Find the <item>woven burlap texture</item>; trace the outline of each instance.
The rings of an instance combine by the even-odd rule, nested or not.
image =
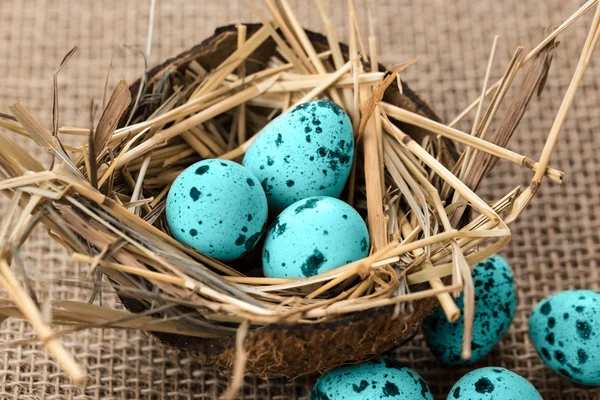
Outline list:
[[[546,182],[533,203],[513,228],[513,240],[504,253],[516,273],[519,301],[516,318],[502,342],[478,366],[504,366],[533,382],[545,399],[600,399],[600,389],[583,388],[559,377],[541,363],[532,346],[527,331],[528,314],[539,300],[560,290],[580,288],[599,289],[600,240],[598,227],[600,211],[600,138],[595,134],[600,128],[600,56],[594,56],[550,164],[566,172],[563,186]],[[110,60],[114,51],[110,82],[122,77],[132,80],[145,68],[140,56],[122,45],[145,47],[150,0],[111,1],[47,0],[1,0],[0,5],[0,72],[0,106],[2,112],[18,98],[49,127],[52,101],[52,74],[66,52],[77,43],[80,49],[59,76],[60,124],[87,127],[90,99],[100,101]],[[402,61],[418,55],[422,58],[402,76],[448,121],[479,94],[494,33],[501,35],[494,77],[499,77],[519,43],[530,49],[539,41],[546,27],[560,23],[580,6],[583,0],[508,0],[493,2],[486,0],[355,0],[365,32],[368,8],[377,24],[381,58],[387,62]],[[38,344],[9,348],[4,343],[33,336],[27,323],[11,319],[0,324],[0,399],[135,398],[217,399],[229,382],[214,368],[201,365],[184,355],[171,352],[143,333],[96,329],[66,336],[63,342],[90,374],[85,390],[73,387],[54,361]],[[153,65],[201,41],[221,25],[255,20],[243,0],[157,0],[152,50],[148,63]],[[592,16],[588,14],[563,36],[542,99],[535,100],[509,146],[523,154],[537,158],[572,73]],[[53,276],[67,277],[86,276],[86,268],[70,261],[68,255],[39,228],[22,251],[30,274],[42,282]],[[451,385],[470,368],[446,369],[438,364],[419,335],[392,355],[410,365],[424,377],[437,398],[444,398]],[[267,382],[247,377],[240,399],[305,399],[316,376]],[[519,184],[526,184],[532,173],[507,162],[501,162],[479,191],[485,200],[497,199]],[[55,299],[85,299],[88,294],[74,287],[40,282],[39,297]],[[291,1],[301,20],[310,30],[323,31],[313,1]],[[327,1],[342,35],[346,37],[347,8],[345,0]],[[48,159],[23,138],[16,139],[44,159]],[[470,131],[469,119],[458,126]],[[115,302],[110,295],[104,295],[104,303]]]

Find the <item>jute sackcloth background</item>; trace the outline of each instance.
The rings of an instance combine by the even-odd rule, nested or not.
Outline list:
[[[517,278],[519,304],[516,317],[506,336],[490,355],[475,366],[500,365],[529,379],[547,399],[600,399],[600,390],[581,387],[561,378],[543,365],[531,345],[527,331],[528,314],[537,302],[546,296],[564,289],[586,288],[599,289],[600,147],[600,54],[594,55],[550,165],[566,172],[564,185],[545,182],[535,201],[513,228],[513,241],[504,253],[511,263]],[[145,65],[138,53],[123,48],[123,44],[145,48],[150,0],[111,1],[71,0],[1,0],[0,5],[0,106],[2,112],[18,98],[49,127],[52,102],[52,74],[70,47],[78,43],[80,50],[59,75],[60,125],[88,127],[90,98],[100,102],[112,52],[111,85],[122,77],[132,80],[140,75]],[[530,49],[541,39],[545,28],[559,24],[584,2],[580,0],[492,0],[356,0],[364,32],[369,8],[378,31],[381,58],[387,62],[406,60],[418,55],[422,58],[402,76],[448,122],[479,94],[494,33],[501,35],[493,78],[500,76],[519,43]],[[25,345],[11,349],[1,344],[33,335],[28,323],[10,319],[0,324],[0,399],[147,398],[217,399],[229,382],[213,367],[201,365],[184,355],[169,351],[141,332],[91,330],[64,337],[65,345],[87,369],[90,381],[84,391],[74,387],[40,345]],[[148,64],[153,65],[201,41],[221,25],[255,20],[243,0],[157,0],[152,49]],[[535,99],[509,146],[525,155],[538,157],[578,58],[591,18],[591,12],[563,35],[542,99]],[[71,278],[87,274],[83,266],[72,263],[66,253],[39,228],[31,238],[23,253],[30,275],[41,281],[54,276]],[[452,384],[470,368],[445,369],[437,363],[419,335],[392,355],[408,363],[423,376],[438,398],[444,398]],[[248,376],[241,395],[243,399],[306,399],[315,376],[288,381],[279,380],[266,382]],[[479,191],[488,200],[497,199],[519,184],[526,184],[532,173],[507,162],[501,162]],[[73,286],[38,283],[40,298],[63,299],[86,299],[88,294]],[[321,22],[312,1],[291,1],[300,19],[310,29],[322,31]],[[347,11],[344,0],[327,1],[343,40],[347,35]],[[26,146],[44,159],[48,159],[30,142]],[[470,132],[470,119],[466,119],[458,127]],[[105,304],[115,301],[110,295],[104,295]]]

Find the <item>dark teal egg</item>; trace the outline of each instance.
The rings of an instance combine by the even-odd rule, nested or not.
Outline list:
[[[370,361],[357,365],[340,367],[326,373],[317,381],[310,394],[310,400],[340,400],[344,399],[363,400],[427,400],[433,398],[425,381],[413,370],[394,360],[385,358]]]
[[[258,179],[266,193],[269,206],[276,210],[282,210],[297,201],[314,196],[339,197],[349,175],[354,155],[354,144],[352,126],[349,118],[342,108],[329,100],[317,100],[302,104],[278,117],[264,127],[246,153],[243,163]]]
[[[543,400],[539,393],[532,384],[522,377],[506,369],[498,367],[487,367],[474,370],[462,377],[452,388],[447,396],[447,400],[455,400],[459,399],[470,400]]]
[[[539,355],[546,364],[561,376],[582,384],[596,386],[600,385],[600,293],[589,290],[572,290],[559,293],[549,297],[538,304],[530,316],[529,325],[530,336]]]
[[[309,277],[363,258],[369,254],[369,238],[367,228],[361,216],[349,205],[341,200],[329,197],[313,197],[296,202],[285,209],[276,219],[268,230],[263,250],[263,270],[266,277],[299,278]]]
[[[224,261],[233,260],[252,250],[258,241],[265,227],[268,209],[266,197],[257,179],[247,169],[236,163],[224,160],[211,159],[198,162],[184,170],[174,181],[168,193],[166,207],[166,219],[172,235],[180,242],[205,254]]]
[[[431,315],[427,317],[424,323],[424,336],[431,350],[442,363],[449,365],[458,365],[471,364],[479,360],[489,353],[500,340],[507,330],[515,314],[517,301],[512,270],[506,261],[501,256],[495,255],[476,265],[472,270],[472,275],[475,288],[475,311],[473,325],[473,338],[471,343],[472,355],[470,360],[462,360],[461,355],[464,324],[464,318],[462,314],[457,322],[452,323],[448,321],[441,306],[436,307]],[[462,313],[464,305],[463,300],[463,294],[461,294],[456,303]]]

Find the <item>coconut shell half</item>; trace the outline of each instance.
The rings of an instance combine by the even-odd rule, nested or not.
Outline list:
[[[343,364],[356,363],[375,357],[407,341],[414,335],[424,319],[437,304],[435,297],[401,307],[389,306],[356,313],[347,314],[325,322],[309,324],[284,324],[250,329],[243,344],[248,355],[246,371],[265,379],[276,377],[293,377],[318,371],[322,372]],[[194,59],[207,71],[217,68],[237,47],[237,31],[234,25],[217,28],[214,35],[200,44],[153,68],[147,74],[147,86],[157,82],[166,71],[184,70]],[[171,347],[194,356],[202,362],[228,368],[232,368],[235,358],[235,336],[213,339],[208,339],[164,333],[151,333],[161,342]],[[402,81],[403,95],[392,85],[386,93],[384,100],[437,121],[441,120],[431,109],[406,83]],[[247,59],[247,73],[251,74],[263,68],[266,62],[277,50],[273,39],[268,39]],[[321,52],[329,49],[326,37],[307,30],[308,36],[317,51]],[[121,295],[122,302],[131,312],[142,312],[146,309],[138,300]],[[429,133],[419,128],[397,124],[407,133],[418,141]],[[452,142],[442,141],[451,164],[457,159],[457,153]],[[136,97],[140,84],[140,79],[130,86],[132,97]],[[260,28],[260,24],[247,24],[249,37]],[[342,44],[341,48],[344,55],[348,59],[348,47]],[[135,111],[138,118],[143,115],[143,107]]]

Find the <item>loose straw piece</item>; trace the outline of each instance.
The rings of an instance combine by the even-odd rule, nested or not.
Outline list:
[[[76,385],[81,386],[85,385],[86,377],[85,373],[72,356],[67,352],[58,339],[52,338],[53,332],[44,322],[40,311],[24,289],[22,287],[6,262],[3,258],[0,262],[0,282],[16,305],[30,323],[46,349],[54,356],[61,367]]]
[[[596,12],[587,37],[576,69],[560,107],[549,134],[541,155],[539,163],[540,168],[533,177],[532,185],[540,185],[544,175],[543,172],[548,164],[553,151],[569,111],[574,101],[575,95],[591,57],[600,36],[600,5],[596,7]]]
[[[555,29],[533,49],[527,54],[522,63],[525,64],[538,54],[546,45],[552,41],[561,33],[591,9],[600,0],[588,0],[573,14]],[[455,125],[474,108],[478,105],[482,98],[481,96],[476,99],[464,110],[447,125],[451,127]],[[500,86],[502,81],[501,79],[497,81],[486,91],[485,96],[489,95]]]
[[[233,400],[239,392],[243,384],[243,380],[248,356],[244,347],[244,342],[249,329],[249,322],[245,319],[239,326],[236,333],[236,347],[235,358],[233,366],[233,377],[230,385],[221,398],[225,400]]]
[[[394,118],[406,123],[414,125],[431,131],[442,136],[447,137],[468,145],[478,150],[484,151],[497,157],[505,159],[535,171],[539,170],[539,164],[528,157],[524,156],[502,147],[496,145],[458,130],[429,119],[420,115],[382,101],[380,105],[385,113]],[[542,171],[545,175],[553,181],[561,184],[564,177],[563,172],[546,166]]]
[[[351,70],[352,66],[350,60],[341,68],[331,75],[331,77],[313,89],[299,100],[291,107],[292,109],[301,104],[311,100],[324,91],[328,88],[345,74]]]

